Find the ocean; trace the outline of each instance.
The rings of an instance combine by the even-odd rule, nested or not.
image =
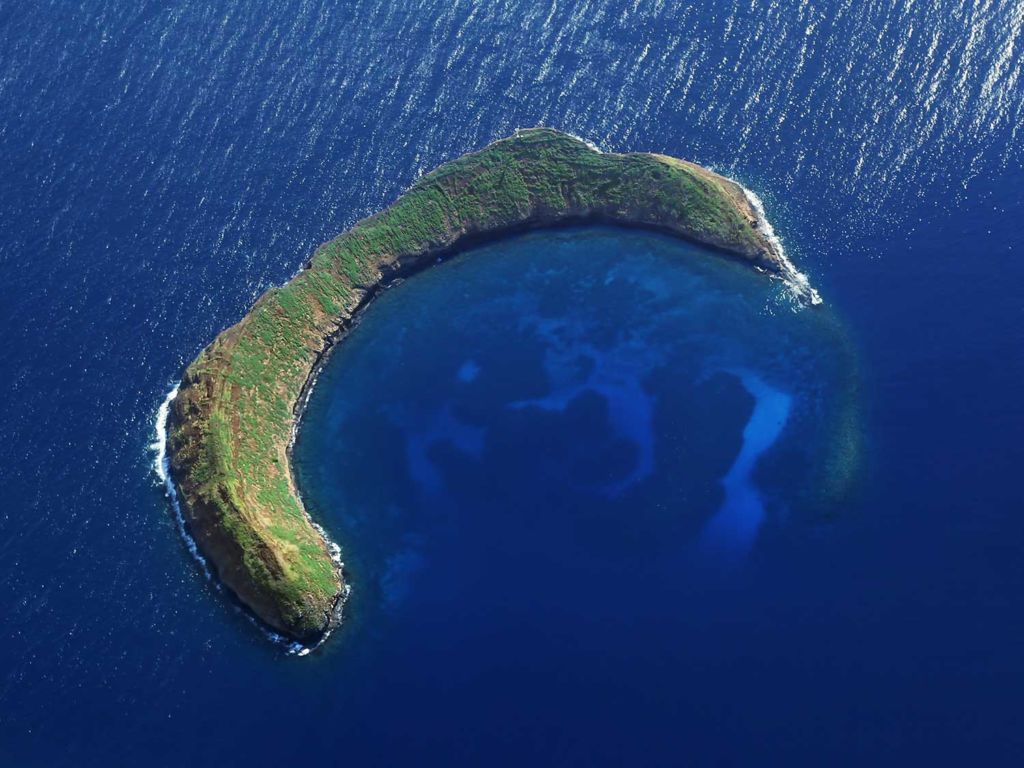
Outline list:
[[[1021,264],[1024,3],[993,0],[896,3],[420,2],[26,2],[0,1],[0,343],[4,405],[0,416],[0,766],[265,765],[311,759],[366,764],[755,765],[1018,764],[1024,751],[1024,506],[1017,472],[1024,459],[1024,268]],[[319,518],[342,547],[354,584],[345,626],[318,651],[301,657],[274,643],[205,576],[183,539],[155,468],[157,412],[189,361],[263,291],[289,278],[316,246],[389,203],[425,171],[519,128],[541,124],[572,132],[608,151],[655,151],[699,161],[756,191],[790,256],[820,293],[843,344],[805,339],[806,355],[749,344],[750,319],[713,331],[754,355],[696,373],[663,317],[633,345],[601,347],[584,309],[563,300],[577,285],[565,264],[584,241],[599,257],[580,273],[610,316],[644,328],[634,306],[601,291],[614,261],[640,285],[655,273],[678,298],[697,280],[759,286],[723,263],[701,268],[659,237],[591,230],[495,243],[491,269],[473,253],[388,291],[325,372],[296,448],[296,467]],[[827,362],[840,346],[854,351],[862,447],[856,487],[826,515],[801,505],[784,457],[826,445],[793,433],[810,384],[834,393]],[[439,309],[459,269],[480,292],[465,294],[466,312],[491,313],[495,325],[407,359],[430,382],[417,401],[400,378],[374,401],[373,372],[400,363],[372,333],[431,317],[458,325]],[[558,350],[541,320],[556,318],[583,328],[573,341],[603,376],[559,379]],[[503,293],[496,280],[519,261],[550,259],[564,267]],[[766,327],[803,328],[803,313],[742,291]],[[376,423],[345,423],[346,403],[384,408]],[[568,490],[533,502],[529,490],[574,477]],[[714,527],[716,512],[754,509],[762,514]],[[685,438],[697,424],[710,450],[702,454]],[[485,385],[508,360],[507,389]],[[578,454],[581,442],[608,448],[596,457]],[[340,438],[347,428],[363,436],[358,449]],[[553,455],[529,455],[541,438]]]

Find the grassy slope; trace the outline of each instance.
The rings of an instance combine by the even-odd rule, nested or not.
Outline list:
[[[367,286],[377,285],[392,268],[413,266],[468,234],[482,234],[518,226],[538,226],[571,217],[590,217],[662,228],[772,268],[774,253],[753,224],[752,213],[735,186],[701,168],[663,156],[600,154],[572,137],[545,129],[531,129],[447,164],[422,178],[393,205],[316,250],[310,265],[283,287],[267,291],[239,323],[221,334],[188,368],[174,410],[170,445],[174,472],[194,534],[226,584],[267,623],[293,637],[310,638],[323,630],[342,584],[322,537],[308,520],[294,486],[287,453],[297,400],[320,354],[364,298]]]

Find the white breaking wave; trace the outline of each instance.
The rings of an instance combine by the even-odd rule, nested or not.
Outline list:
[[[178,530],[190,553],[199,564],[205,576],[218,591],[222,586],[213,576],[207,561],[200,551],[195,540],[189,532],[182,512],[177,490],[170,473],[170,461],[167,448],[168,422],[171,406],[179,391],[179,386],[175,385],[159,407],[156,416],[154,428],[154,439],[149,447],[154,453],[153,470],[164,487],[165,493],[171,504]],[[248,613],[243,613],[271,642],[284,647],[288,655],[305,656],[324,642],[330,634],[329,630],[314,646],[307,646],[295,641],[290,640],[264,626]],[[343,566],[340,548],[326,536],[325,532],[317,523],[312,523],[327,543],[331,558],[340,570]],[[346,600],[350,590],[349,585],[345,584],[343,594],[339,601],[339,610]]]
[[[592,150],[600,154],[604,154],[606,150],[604,150],[591,140],[575,134],[565,129],[559,128],[559,131],[583,143]],[[522,131],[530,129],[517,128],[515,132],[518,136]],[[547,126],[537,125],[538,128]]]
[[[167,428],[170,408],[179,391],[179,387],[175,385],[157,410],[154,442],[149,446],[155,453],[153,468],[164,487],[166,496],[170,500],[179,532],[185,541],[190,552],[199,564],[207,578],[212,580],[212,574],[206,560],[200,552],[195,541],[188,531],[182,512],[176,488],[170,475],[170,461],[167,449]]]
[[[820,295],[811,285],[808,277],[797,269],[787,256],[783,245],[767,217],[763,202],[755,192],[739,182],[733,179],[740,187],[757,216],[759,229],[776,250],[782,264],[783,272],[782,278],[796,300],[802,304],[821,305],[823,301]]]
[[[604,154],[605,151],[592,141],[577,135],[570,132],[563,131],[564,133],[584,143],[590,149],[600,154]]]

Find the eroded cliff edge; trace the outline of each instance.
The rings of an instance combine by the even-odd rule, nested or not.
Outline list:
[[[477,239],[575,221],[590,221],[650,228],[707,245],[768,272],[786,276],[792,268],[762,230],[756,213],[740,186],[695,164],[660,155],[601,153],[575,138],[550,129],[529,129],[449,163],[426,175],[389,207],[317,249],[305,268],[284,286],[267,291],[244,318],[220,334],[186,370],[170,413],[168,446],[171,473],[188,528],[220,580],[268,626],[303,643],[316,640],[334,623],[344,580],[327,540],[305,511],[293,479],[288,451],[306,386],[325,352],[381,286]]]

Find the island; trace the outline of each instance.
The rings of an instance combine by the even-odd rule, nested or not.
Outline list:
[[[281,635],[304,644],[314,643],[337,623],[347,588],[337,549],[304,508],[290,464],[290,451],[303,405],[326,353],[343,337],[358,315],[385,287],[480,241],[531,229],[579,223],[601,223],[650,229],[693,241],[775,277],[791,278],[796,275],[750,197],[740,185],[698,165],[659,154],[602,152],[577,138],[548,128],[527,129],[448,163],[423,176],[391,205],[320,247],[288,284],[267,290],[239,322],[221,333],[186,369],[169,413],[167,446],[171,475],[187,528],[219,580],[264,623]]]

